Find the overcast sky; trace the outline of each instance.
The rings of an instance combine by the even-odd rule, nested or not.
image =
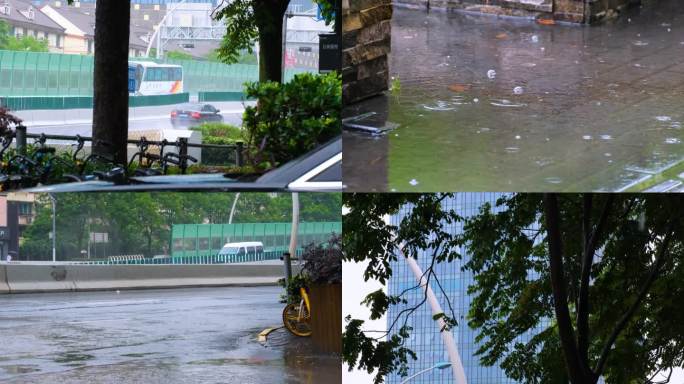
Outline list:
[[[343,262],[343,291],[342,310],[343,318],[350,314],[354,318],[366,320],[364,330],[379,330],[383,331],[387,328],[385,316],[378,320],[372,321],[368,319],[369,309],[359,304],[367,294],[373,291],[383,288],[381,284],[374,280],[367,282],[363,282],[363,271],[365,270],[367,263],[359,263]],[[346,363],[343,367],[343,384],[371,384],[373,376],[363,371],[356,370],[349,372]],[[343,319],[343,326],[346,324]]]

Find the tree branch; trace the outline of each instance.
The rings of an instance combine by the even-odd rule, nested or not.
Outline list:
[[[665,260],[665,256],[672,236],[674,225],[674,221],[669,223],[666,232],[665,237],[658,252],[651,271],[645,283],[642,287],[635,301],[627,311],[623,315],[614,328],[603,348],[599,359],[594,370],[597,375],[601,375],[608,356],[614,343],[619,335],[625,327],[638,308],[650,289],[653,283],[656,279]]]
[[[560,227],[560,221],[558,203],[556,194],[544,194],[544,205],[548,247],[549,251],[551,283],[553,294],[554,309],[558,326],[560,339],[570,380],[574,384],[583,384],[588,383],[582,371],[573,328],[568,305],[566,288],[563,267],[562,243]]]
[[[583,219],[583,226],[584,242],[577,310],[577,342],[580,359],[585,374],[593,375],[589,363],[588,351],[589,345],[589,287],[592,265],[598,242],[598,240],[602,235],[606,225],[607,219],[611,211],[614,198],[614,195],[608,195],[604,205],[598,223],[592,231],[591,221],[593,194],[584,194]]]

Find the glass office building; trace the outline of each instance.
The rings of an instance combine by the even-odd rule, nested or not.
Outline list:
[[[467,287],[473,283],[473,277],[471,271],[462,271],[461,267],[468,259],[468,254],[461,249],[462,259],[451,262],[435,264],[434,270],[450,300],[459,324],[452,331],[464,369],[468,384],[506,384],[513,383],[498,366],[487,367],[480,364],[478,356],[473,356],[478,347],[475,339],[478,332],[467,326],[467,314],[472,297],[467,294]],[[440,362],[449,362],[449,358],[437,325],[433,319],[430,306],[426,303],[413,314],[407,324],[413,328],[410,338],[405,345],[417,354],[418,360],[414,361],[409,358],[410,366],[408,377],[431,367]],[[462,217],[472,216],[478,213],[480,208],[487,201],[494,207],[497,199],[503,195],[499,193],[459,193],[454,197],[443,202],[444,208],[454,209]],[[388,294],[397,295],[406,289],[413,287],[419,282],[405,260],[400,259],[391,265],[393,274],[388,284]],[[412,384],[455,383],[452,370],[448,369],[432,369],[408,381]],[[389,324],[401,310],[411,307],[420,302],[424,296],[424,289],[415,289],[404,295],[409,303],[390,306],[387,317]],[[417,261],[423,272],[429,267],[432,253],[428,250],[420,254]],[[448,314],[448,305],[444,295],[440,291],[437,285],[431,282],[431,287],[444,311]],[[395,373],[387,377],[387,384],[400,384],[404,379]],[[405,207],[400,213],[391,218],[392,224],[397,224],[411,207]],[[450,230],[457,234],[462,230],[462,223],[455,223]],[[401,322],[395,331],[401,327]]]

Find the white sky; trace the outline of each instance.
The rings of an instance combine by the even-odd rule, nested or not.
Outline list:
[[[383,331],[387,328],[385,316],[378,320],[371,321],[368,317],[369,315],[369,309],[360,303],[368,293],[383,288],[381,284],[375,280],[371,280],[367,282],[363,282],[363,272],[366,268],[367,262],[361,263],[343,262],[343,291],[342,304],[343,328],[345,324],[344,319],[348,314],[357,319],[366,320],[363,329],[368,330],[379,330]],[[369,374],[364,371],[355,370],[351,372],[348,371],[348,367],[345,363],[343,366],[342,379],[342,384],[371,384],[373,375]]]

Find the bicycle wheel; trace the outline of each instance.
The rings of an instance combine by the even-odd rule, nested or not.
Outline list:
[[[307,337],[311,335],[310,315],[305,307],[302,307],[302,316],[300,317],[300,304],[288,304],[283,311],[283,322],[286,328],[294,335],[302,337]]]

